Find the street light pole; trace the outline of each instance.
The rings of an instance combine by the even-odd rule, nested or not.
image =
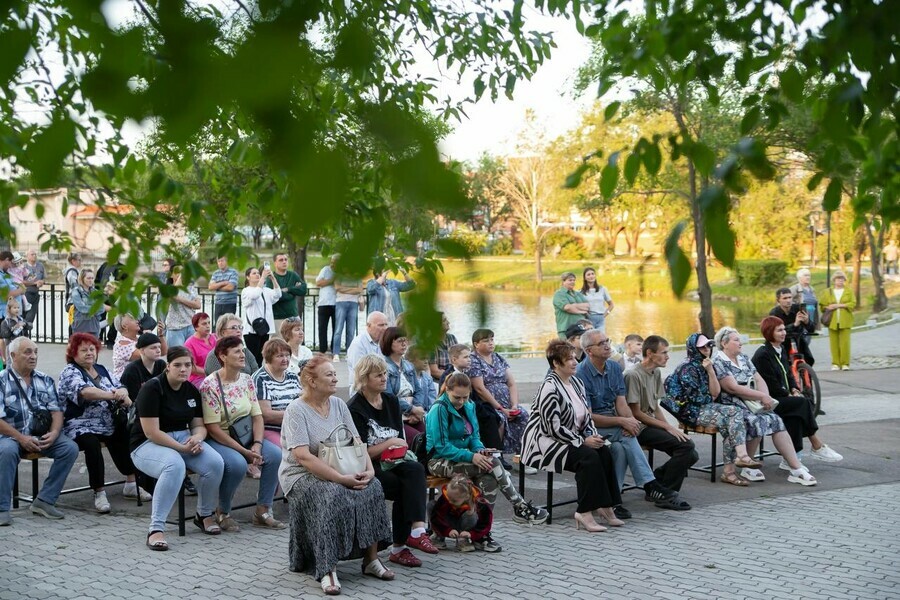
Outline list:
[[[827,235],[827,258],[826,281],[826,287],[831,287],[831,220],[832,212],[828,210],[827,215],[826,227]]]

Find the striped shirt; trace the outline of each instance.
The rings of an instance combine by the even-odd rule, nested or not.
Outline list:
[[[300,383],[297,374],[286,370],[281,381],[276,380],[263,366],[253,374],[253,380],[258,400],[270,401],[272,410],[279,411],[284,411],[292,400],[299,398],[301,391]],[[266,424],[264,428],[280,432],[280,426]]]

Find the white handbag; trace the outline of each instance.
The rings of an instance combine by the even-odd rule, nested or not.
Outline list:
[[[345,475],[353,475],[367,470],[367,447],[359,439],[355,439],[352,432],[346,424],[342,424],[334,428],[327,438],[320,443],[318,455],[321,460],[337,471]]]

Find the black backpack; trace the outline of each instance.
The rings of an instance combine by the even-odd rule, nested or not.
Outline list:
[[[427,449],[427,436],[426,432],[421,432],[415,436],[410,446],[410,450],[415,454],[417,459],[425,468],[428,473],[428,461],[433,457],[434,451],[429,452]]]

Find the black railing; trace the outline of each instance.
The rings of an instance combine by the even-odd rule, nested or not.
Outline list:
[[[66,311],[65,284],[49,284],[40,289],[38,308],[31,336],[34,341],[40,343],[67,343],[69,335],[69,325]],[[305,345],[314,348],[318,345],[317,328],[317,311],[319,288],[311,287],[304,298],[303,305],[303,315],[305,339]],[[213,316],[215,304],[215,292],[200,291],[201,311]],[[149,289],[140,304],[144,310],[155,316],[154,309],[156,304],[157,290]],[[358,315],[357,332],[361,331],[365,322],[365,311],[359,311]],[[243,315],[239,295],[238,295],[237,315]]]

